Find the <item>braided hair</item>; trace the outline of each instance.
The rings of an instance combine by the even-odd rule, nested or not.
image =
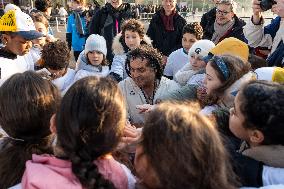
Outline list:
[[[120,139],[123,127],[125,124],[126,113],[123,98],[115,82],[108,78],[87,77],[76,82],[67,92],[63,98],[61,106],[56,118],[58,146],[62,148],[64,154],[72,162],[72,170],[83,186],[87,188],[114,188],[114,185],[110,181],[105,179],[99,172],[97,165],[93,163],[93,161],[113,151],[116,147]]]

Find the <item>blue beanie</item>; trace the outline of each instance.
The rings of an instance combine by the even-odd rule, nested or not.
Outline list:
[[[86,54],[91,51],[98,51],[102,53],[106,56],[107,52],[106,41],[104,37],[96,34],[93,34],[89,36],[86,41],[85,48],[85,54]]]

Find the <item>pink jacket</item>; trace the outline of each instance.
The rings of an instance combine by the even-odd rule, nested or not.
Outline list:
[[[66,160],[59,159],[53,156],[47,155],[37,155],[33,154],[32,159],[26,162],[26,169],[22,178],[21,187],[24,189],[59,189],[82,189],[82,185],[73,173],[71,167],[71,162]],[[114,160],[112,156],[102,159],[96,160],[95,163],[98,167],[99,171],[104,177],[112,182],[117,189],[123,189],[132,188],[130,185],[134,187],[134,183],[129,184],[129,180],[132,183],[134,178],[130,172],[125,166]]]

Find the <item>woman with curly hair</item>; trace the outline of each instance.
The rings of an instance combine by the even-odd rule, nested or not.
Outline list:
[[[130,120],[133,124],[139,125],[143,124],[144,120],[144,115],[139,112],[136,105],[150,104],[152,105],[156,103],[156,100],[160,98],[161,95],[175,89],[179,87],[177,83],[162,76],[162,56],[157,50],[150,46],[146,45],[141,45],[141,46],[129,52],[126,62],[126,71],[129,77],[119,83],[119,86],[127,103],[128,111],[128,116]]]
[[[136,170],[139,180],[139,185],[145,188],[158,189],[158,188],[169,189],[177,188],[212,189],[235,189],[237,184],[236,179],[229,162],[227,153],[217,130],[209,120],[200,114],[196,104],[177,104],[168,102],[158,105],[148,116],[145,123],[139,143],[136,148],[135,165]]]
[[[193,44],[197,41],[202,39],[203,34],[203,30],[201,26],[198,22],[194,22],[188,24],[184,26],[182,33],[182,48],[176,50],[170,54],[167,60],[167,63],[165,67],[164,72],[165,77],[169,78],[170,79],[174,79],[175,74],[184,66],[189,62],[188,55],[188,53]]]

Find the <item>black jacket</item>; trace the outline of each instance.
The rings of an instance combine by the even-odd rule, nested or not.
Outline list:
[[[244,27],[246,23],[241,19],[239,19],[236,15],[234,16],[235,22],[235,23],[232,28],[226,35],[221,38],[219,42],[225,38],[234,37],[246,43],[247,43],[247,40],[244,35],[243,31],[243,27]],[[214,21],[211,25],[207,25],[206,28],[206,36],[203,36],[204,40],[205,39],[211,40],[215,30],[214,29],[214,25],[215,19]]]
[[[174,25],[174,31],[166,31],[161,17],[161,13],[162,9],[153,15],[153,16],[148,29],[147,34],[153,41],[152,43],[154,47],[158,49],[163,55],[167,56],[172,52],[182,47],[182,30],[186,23],[186,20],[178,14],[175,15],[173,19]]]
[[[203,39],[211,39],[213,34],[210,28],[211,28],[212,24],[213,26],[216,18],[216,7],[213,8],[204,14],[203,15],[201,19],[200,25],[202,26],[203,30]]]
[[[110,3],[106,3],[106,5],[93,16],[91,22],[89,26],[89,30],[90,34],[97,34],[102,35],[106,40],[108,53],[107,51],[107,58],[111,63],[113,56],[111,47],[112,45],[112,41],[115,36],[120,32],[120,28],[123,21],[132,18],[134,18],[134,14],[131,12],[131,8],[129,3],[123,3],[118,9],[114,9]],[[119,21],[118,22],[118,32],[116,28],[116,23],[115,20]]]

